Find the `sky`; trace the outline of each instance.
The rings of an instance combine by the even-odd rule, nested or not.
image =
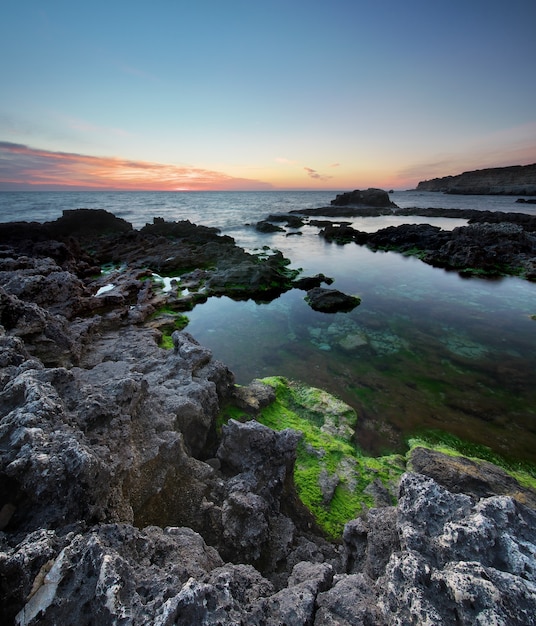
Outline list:
[[[0,31],[0,190],[39,189],[224,190],[319,189],[348,190],[360,188],[411,189],[420,181],[474,169],[536,163],[536,0],[151,0],[94,0],[90,2],[21,0],[3,4]]]

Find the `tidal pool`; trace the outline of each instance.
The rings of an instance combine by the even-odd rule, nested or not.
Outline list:
[[[404,450],[406,438],[428,431],[442,430],[468,441],[484,445],[506,458],[536,462],[536,321],[530,318],[536,313],[536,285],[516,278],[489,279],[461,278],[457,273],[431,267],[416,259],[389,252],[374,252],[353,244],[342,246],[324,243],[309,227],[300,238],[276,234],[262,241],[280,250],[308,275],[321,272],[334,278],[333,288],[362,297],[361,305],[349,313],[327,314],[315,312],[306,305],[304,291],[292,290],[271,303],[235,302],[227,298],[213,298],[187,314],[191,321],[186,330],[213,351],[214,357],[227,364],[240,384],[247,384],[254,378],[279,375],[325,389],[353,406],[358,411],[357,444],[371,455]]]

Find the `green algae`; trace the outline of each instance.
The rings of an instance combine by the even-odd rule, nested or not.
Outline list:
[[[339,538],[347,522],[375,505],[374,497],[365,490],[376,481],[380,481],[387,492],[396,482],[405,469],[403,459],[396,455],[377,458],[367,457],[352,443],[357,416],[354,410],[340,400],[322,390],[305,386],[281,377],[270,377],[261,380],[276,390],[276,400],[261,411],[257,418],[259,422],[275,430],[290,428],[302,433],[302,438],[298,445],[294,474],[294,480],[298,496],[313,515],[319,526],[332,538]],[[226,417],[237,416],[237,410],[225,409]]]
[[[172,310],[167,307],[162,307],[151,316],[151,319],[159,321],[160,329],[162,333],[162,337],[159,343],[159,347],[166,349],[173,349],[174,345],[171,336],[174,331],[177,330],[182,331],[189,323],[189,318],[185,315]]]
[[[256,418],[261,423],[277,431],[289,428],[301,433],[302,437],[297,447],[294,480],[297,494],[326,534],[333,539],[339,539],[347,522],[364,513],[369,508],[379,505],[374,496],[379,492],[383,500],[381,504],[396,504],[395,495],[400,476],[407,470],[406,462],[415,447],[425,447],[448,455],[468,458],[477,463],[487,461],[502,468],[524,487],[536,490],[536,466],[529,463],[507,460],[483,445],[464,440],[443,431],[429,431],[407,441],[409,450],[405,456],[394,454],[373,457],[365,455],[354,443],[354,428],[357,424],[357,413],[342,401],[322,390],[289,380],[283,377],[267,377],[260,381],[275,388],[276,400],[260,411]],[[221,412],[217,422],[218,431],[231,418],[241,421],[252,418],[235,405],[229,405]],[[442,394],[441,383],[430,378],[427,383],[432,393]],[[363,388],[362,393],[366,396],[372,392]]]

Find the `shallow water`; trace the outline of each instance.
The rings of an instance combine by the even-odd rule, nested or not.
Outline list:
[[[332,287],[361,296],[362,304],[350,313],[330,315],[314,312],[304,301],[305,293],[294,289],[267,305],[213,298],[188,313],[190,320],[187,330],[233,370],[239,383],[246,384],[256,377],[280,374],[325,389],[343,398],[359,411],[358,443],[370,453],[404,449],[404,439],[424,429],[441,429],[474,442],[484,444],[507,457],[536,461],[536,321],[529,316],[536,314],[536,285],[516,278],[493,280],[466,278],[394,253],[374,252],[354,244],[341,246],[320,240],[317,227],[301,228],[302,235],[288,237],[280,233],[262,235],[245,223],[254,223],[272,213],[329,205],[336,192],[213,192],[209,193],[127,192],[4,192],[0,194],[0,221],[57,219],[63,210],[82,207],[106,209],[140,227],[157,215],[169,220],[186,220],[219,228],[249,250],[267,245],[281,250],[305,274],[323,273],[336,279]],[[536,213],[536,205],[515,204],[515,198],[484,196],[453,196],[420,192],[395,192],[391,197],[400,206],[472,208]],[[370,232],[396,223],[425,222],[452,229],[465,221],[414,217],[353,218],[353,227]]]
[[[307,275],[321,272],[336,279],[332,287],[361,296],[361,305],[348,314],[325,314],[312,311],[304,301],[305,292],[293,290],[272,303],[234,302],[226,298],[212,299],[187,315],[191,320],[187,330],[229,366],[241,384],[247,384],[252,378],[278,374],[327,389],[355,407],[360,415],[357,442],[372,454],[403,449],[406,438],[427,429],[439,429],[487,446],[507,457],[536,461],[536,322],[530,318],[536,311],[536,286],[516,278],[493,280],[469,279],[390,252],[375,252],[352,244],[341,246],[326,243],[315,234],[303,234],[299,245],[282,235],[269,235],[266,241],[293,259],[293,267],[302,267]]]

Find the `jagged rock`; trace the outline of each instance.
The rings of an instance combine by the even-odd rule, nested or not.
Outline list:
[[[26,302],[8,293],[0,286],[0,322],[4,332],[10,336],[15,336],[23,339],[27,350],[40,359],[47,366],[66,365],[77,362],[80,355],[80,349],[65,319],[58,315],[52,315],[34,303]]]
[[[436,251],[427,257],[427,261],[437,265],[459,269],[470,269],[475,268],[482,269],[491,273],[499,273],[506,270],[510,265],[515,271],[536,256],[536,237],[532,234],[526,233],[520,225],[508,223],[496,224],[487,224],[471,224],[466,227],[461,227],[453,229],[451,237]]]
[[[352,241],[360,245],[366,243],[369,237],[368,233],[356,230],[347,224],[327,224],[319,231],[319,235],[328,241],[340,244],[344,244],[352,242]]]
[[[249,256],[239,261],[232,259],[221,259],[217,269],[212,272],[206,283],[206,287],[215,295],[229,295],[230,297],[243,298],[271,299],[275,294],[279,295],[292,288],[292,282],[299,272],[286,267],[289,263],[278,250],[260,263],[257,257]]]
[[[257,562],[270,545],[272,553],[270,557],[277,560],[284,556],[275,550],[270,533],[272,525],[278,520],[284,488],[291,477],[299,435],[293,431],[288,430],[277,433],[255,421],[241,423],[231,419],[223,430],[221,443],[216,455],[221,461],[223,471],[231,473],[234,478],[228,483],[227,496],[222,507],[222,518],[224,529],[224,537],[230,549],[247,562]],[[280,538],[288,535],[280,549],[288,553],[290,544],[294,538],[294,526],[286,524],[288,533],[281,533]],[[285,520],[279,519],[280,530]]]
[[[146,259],[176,267],[197,257],[195,251],[217,241],[218,253],[204,251],[202,259],[226,253],[229,265],[243,256],[213,231],[158,220],[141,234],[104,213],[96,215],[88,240],[80,219],[93,216],[74,211],[53,225],[0,225],[0,235],[9,235],[0,251],[0,482],[0,621],[7,624],[180,624],[325,625],[330,624],[489,623],[531,626],[536,614],[536,513],[507,496],[482,497],[502,490],[530,503],[529,495],[487,465],[457,462],[455,470],[442,459],[414,451],[412,465],[467,493],[452,493],[423,474],[406,474],[400,484],[399,505],[372,509],[363,517],[347,523],[342,544],[326,541],[297,497],[292,479],[300,435],[290,430],[275,432],[255,422],[230,421],[219,436],[216,424],[222,408],[235,393],[233,375],[187,332],[173,332],[174,351],[158,348],[160,333],[144,323],[163,301],[142,267]],[[132,261],[132,268],[114,278],[116,293],[102,299],[95,295],[102,283],[86,276],[94,261],[120,259]],[[324,416],[324,432],[351,438],[353,418],[335,409],[314,389],[314,410]],[[237,394],[253,414],[274,397],[262,385],[254,384]],[[388,505],[390,496],[374,483],[374,497]],[[82,240],[97,242],[93,257],[83,250]],[[338,468],[340,480],[354,480],[355,476]],[[190,277],[201,284],[209,275],[198,273]],[[271,261],[280,271],[282,256]],[[326,472],[326,494],[333,487]],[[47,294],[35,287],[49,284]]]
[[[518,626],[536,623],[536,574],[533,564],[536,553],[536,513],[507,497],[494,497],[482,500],[475,505],[469,496],[462,494],[452,494],[430,479],[414,474],[407,474],[401,481],[397,520],[401,551],[393,554],[388,563],[384,575],[378,579],[378,586],[384,590],[379,602],[384,616],[396,615],[400,623],[416,623],[451,624],[454,619],[463,624],[488,623],[501,623]]]
[[[442,231],[439,227],[426,224],[405,224],[397,227],[391,226],[370,234],[367,240],[367,246],[374,248],[384,248],[390,246],[395,247],[402,252],[413,248],[426,249],[437,249],[447,241],[450,237],[450,232],[446,231]]]
[[[330,590],[320,594],[317,599],[318,608],[316,613],[314,626],[357,626],[362,624],[369,626],[382,626],[387,623],[384,619],[377,604],[377,591],[372,581],[363,574],[351,574],[351,575],[335,577],[334,585]]]
[[[345,312],[351,311],[360,304],[360,298],[356,296],[351,296],[334,289],[329,289],[318,287],[312,289],[307,292],[306,300],[313,310],[326,313]]]
[[[90,623],[110,624],[119,622],[136,624],[166,622],[184,588],[192,578],[200,579],[208,572],[224,564],[215,549],[206,545],[200,535],[187,528],[165,528],[150,527],[140,531],[130,526],[114,524],[100,526],[85,533],[76,530],[60,535],[52,531],[39,531],[28,541],[20,545],[8,555],[3,564],[5,571],[18,578],[23,577],[24,584],[6,597],[6,609],[24,604],[15,616],[15,623],[22,626],[32,623],[81,624]]]

